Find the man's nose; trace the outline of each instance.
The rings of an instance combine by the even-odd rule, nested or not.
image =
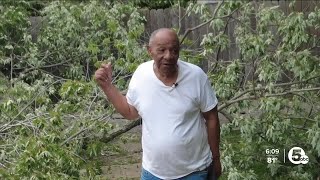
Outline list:
[[[166,50],[165,53],[164,57],[167,59],[169,59],[173,57],[174,55],[174,53],[169,50]]]

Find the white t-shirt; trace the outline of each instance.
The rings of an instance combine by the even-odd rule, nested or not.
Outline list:
[[[211,162],[212,155],[209,147],[205,122],[201,112],[207,112],[216,106],[218,102],[207,76],[202,69],[195,65],[182,61],[178,60],[178,74],[177,81],[175,86],[166,86],[163,82],[158,79],[153,70],[153,66],[154,60],[141,64],[134,73],[130,82],[126,97],[129,104],[135,107],[142,119],[142,144],[143,152],[142,165],[145,170],[162,179],[176,179],[187,175],[193,172],[205,169]]]

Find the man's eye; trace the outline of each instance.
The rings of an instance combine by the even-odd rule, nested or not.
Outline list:
[[[164,52],[166,50],[162,49],[158,49],[159,52]]]

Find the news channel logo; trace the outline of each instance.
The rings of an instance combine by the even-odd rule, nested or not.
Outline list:
[[[267,149],[265,150],[266,158],[268,164],[273,163],[281,162],[286,163],[286,158],[290,162],[295,165],[303,164],[307,164],[309,162],[309,158],[303,149],[300,147],[294,146],[296,147],[292,147],[287,153],[286,149],[283,149],[283,151],[278,148],[273,148]]]
[[[288,153],[288,158],[291,163],[296,164],[307,164],[309,161],[309,157],[308,157],[303,149],[299,147],[294,147],[290,149]]]

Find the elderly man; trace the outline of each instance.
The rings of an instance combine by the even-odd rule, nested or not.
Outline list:
[[[221,167],[219,149],[219,135],[220,131],[217,108],[217,99],[206,74],[198,66],[179,60],[179,40],[177,35],[172,29],[162,28],[153,32],[150,38],[148,48],[148,52],[152,60],[141,64],[134,73],[130,82],[127,94],[124,97],[112,83],[112,71],[110,63],[104,65],[95,72],[95,79],[117,111],[127,119],[135,119],[140,116],[143,122],[142,129],[142,145],[143,151],[141,180],[156,179],[207,179],[209,175],[211,180],[220,176],[221,172]]]

